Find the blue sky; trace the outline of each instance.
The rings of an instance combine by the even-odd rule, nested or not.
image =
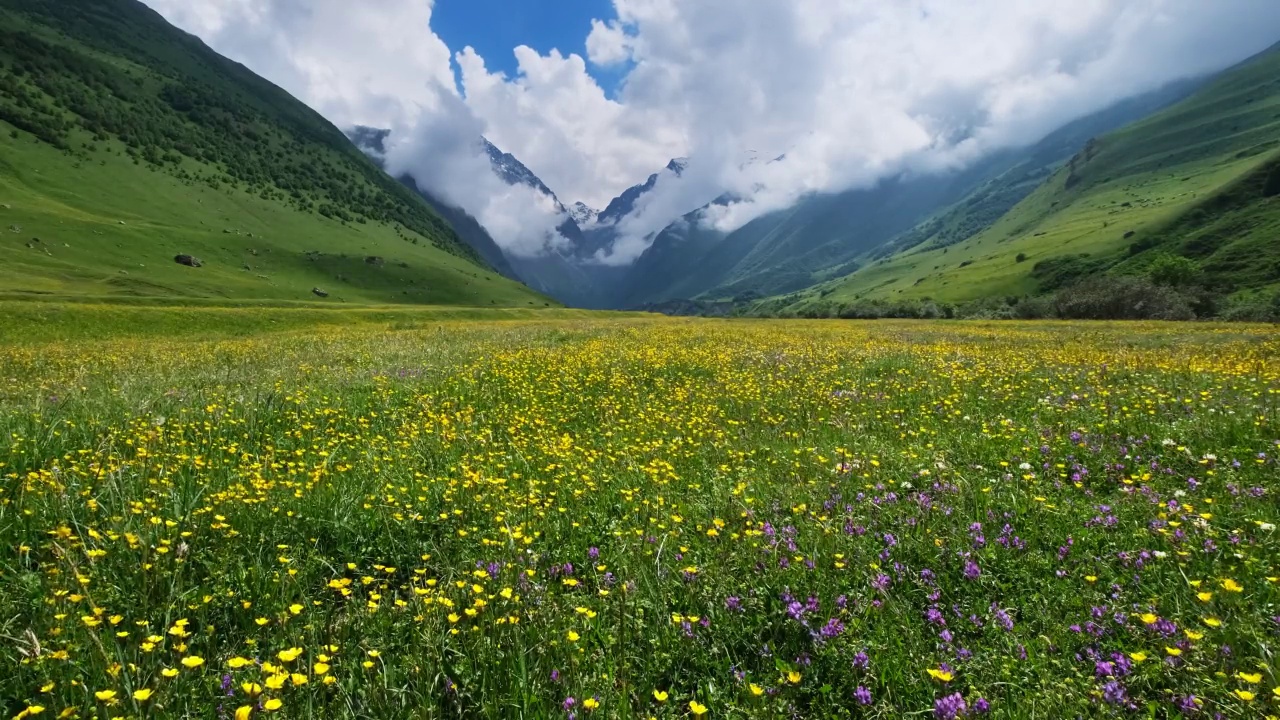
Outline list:
[[[500,71],[513,78],[517,71],[513,48],[525,44],[544,56],[554,48],[566,55],[573,53],[586,57],[585,42],[590,31],[592,19],[610,20],[615,17],[611,0],[464,0],[435,0],[432,12],[431,25],[436,34],[456,53],[469,45],[480,54],[491,72]],[[619,70],[605,71],[589,64],[588,70],[611,96],[623,73]]]

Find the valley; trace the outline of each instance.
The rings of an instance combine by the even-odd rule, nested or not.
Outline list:
[[[590,10],[577,3],[232,0],[0,0],[0,662],[0,718],[77,720],[472,719],[586,720],[1268,718],[1280,714],[1280,502],[1280,44],[1280,11],[1256,0],[1175,3],[955,3],[618,0]]]

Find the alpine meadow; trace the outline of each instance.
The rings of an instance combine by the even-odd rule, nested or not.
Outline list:
[[[0,0],[0,718],[42,720],[494,719],[555,720],[1054,720],[1061,719],[1280,720],[1280,7],[1267,0],[900,1],[628,0],[526,4],[504,0]]]

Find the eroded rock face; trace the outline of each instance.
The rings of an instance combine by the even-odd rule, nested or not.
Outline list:
[[[187,254],[180,254],[174,257],[174,261],[179,264],[195,268],[202,267],[202,263],[199,259]]]

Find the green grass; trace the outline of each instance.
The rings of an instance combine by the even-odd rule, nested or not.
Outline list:
[[[447,322],[470,320],[480,321],[529,320],[554,321],[638,317],[645,315],[556,308],[478,308],[454,306],[354,306],[340,307],[312,302],[231,301],[200,299],[184,300],[179,304],[168,298],[78,298],[74,303],[0,299],[0,348],[51,342],[96,341],[124,338],[166,338],[176,341],[203,340],[287,332],[328,332],[338,328],[362,328],[368,331],[401,331],[428,328]]]
[[[490,271],[452,229],[414,193],[387,176],[324,119],[276,87],[218,55],[135,0],[87,0],[74,6],[48,0],[0,3],[0,232],[0,291],[43,295],[301,300],[314,299],[313,287],[327,292],[330,303],[399,303],[492,306],[544,306],[548,299]],[[193,254],[206,264],[197,270],[175,264],[176,254]]]
[[[9,717],[40,706],[44,717],[95,717],[552,718],[691,718],[934,718],[938,701],[990,704],[990,719],[1255,716],[1274,714],[1280,573],[1277,438],[1280,415],[1280,336],[1273,327],[1197,324],[678,321],[546,315],[524,322],[323,323],[271,333],[257,316],[227,337],[135,336],[136,319],[95,313],[182,312],[196,328],[252,308],[193,310],[75,306],[113,336],[90,342],[68,313],[46,320],[70,339],[0,346],[0,663],[0,705]],[[1180,713],[1189,695],[1204,712]]]
[[[1097,140],[985,231],[954,245],[936,239],[879,259],[869,258],[855,273],[817,287],[797,298],[797,307],[814,302],[841,303],[863,299],[961,302],[995,297],[1033,295],[1045,289],[1033,271],[1038,262],[1069,256],[1085,256],[1122,272],[1147,260],[1119,266],[1130,254],[1130,245],[1141,244],[1134,250],[1182,252],[1194,233],[1216,223],[1217,244],[1197,258],[1227,292],[1265,287],[1280,280],[1270,269],[1280,258],[1280,246],[1274,233],[1280,221],[1280,201],[1255,191],[1233,203],[1223,202],[1243,185],[1253,188],[1273,172],[1280,154],[1280,51],[1272,50],[1224,74],[1181,103]],[[1247,255],[1261,272],[1245,272],[1241,262]],[[1218,217],[1229,209],[1234,218]]]
[[[59,296],[94,295],[241,298],[292,300],[318,299],[311,292],[316,286],[330,293],[327,302],[498,305],[543,305],[549,300],[468,260],[424,242],[414,243],[390,225],[345,223],[226,186],[215,189],[203,183],[182,180],[111,151],[119,146],[107,145],[82,161],[27,136],[15,139],[0,130],[0,291]],[[193,254],[205,263],[200,269],[175,264],[177,254]],[[384,259],[379,267],[364,262],[367,255]]]

